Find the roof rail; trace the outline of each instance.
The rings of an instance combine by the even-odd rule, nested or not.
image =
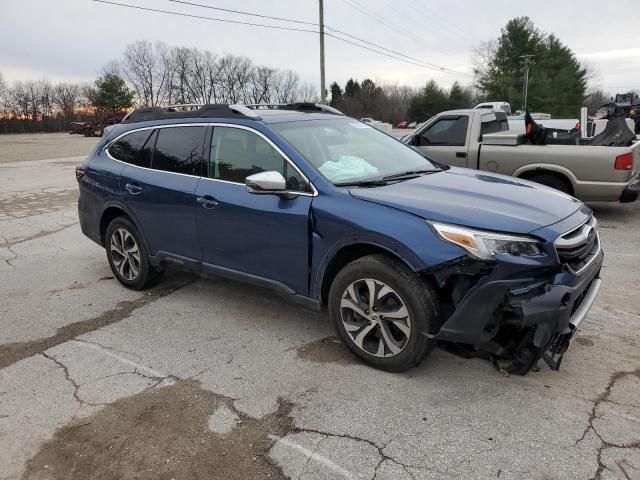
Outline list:
[[[180,105],[172,105],[164,107],[146,107],[137,109],[129,113],[123,123],[133,123],[152,120],[198,117],[210,117],[233,118],[242,117],[257,120],[261,119],[255,111],[241,105],[213,104],[182,104]]]
[[[297,102],[295,103],[274,103],[248,104],[244,106],[254,110],[265,109],[277,109],[301,111],[319,111],[339,115],[345,115],[340,111],[327,105],[317,103],[305,102]]]
[[[180,111],[194,111],[199,109],[203,107],[204,105],[205,104],[193,103],[187,103],[185,104],[177,104],[169,105],[163,108],[169,111],[179,111],[178,109],[182,109]]]
[[[235,104],[230,104],[229,109],[250,118],[258,119],[260,118],[258,114],[252,109],[251,109],[249,105]]]

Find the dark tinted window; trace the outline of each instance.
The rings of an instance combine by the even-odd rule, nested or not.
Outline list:
[[[420,144],[425,145],[441,145],[464,146],[466,142],[466,137],[468,121],[468,116],[443,118],[438,121],[421,134]]]
[[[501,114],[495,114],[483,115],[481,118],[481,136],[486,134],[497,133],[509,130],[509,126],[507,118],[504,114],[500,113]]]
[[[209,164],[209,177],[232,182],[243,183],[248,176],[265,171],[276,171],[282,174],[287,182],[287,189],[298,191],[308,191],[308,187],[302,176],[266,141],[255,133],[242,129],[227,127],[214,127]]]
[[[206,127],[193,126],[195,127],[177,127],[159,128],[152,163],[152,169],[185,174],[196,175],[200,175],[200,164],[202,157],[202,153],[206,130]]]
[[[108,148],[109,153],[112,157],[127,163],[139,166],[150,167],[151,147],[153,143],[153,139],[149,140],[152,130],[143,130],[128,134],[117,141]]]

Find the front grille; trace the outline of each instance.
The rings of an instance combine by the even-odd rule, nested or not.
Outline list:
[[[591,219],[574,229],[564,234],[555,241],[555,247],[560,263],[574,273],[580,273],[585,270],[598,255],[600,252],[600,244],[596,219],[592,215]]]

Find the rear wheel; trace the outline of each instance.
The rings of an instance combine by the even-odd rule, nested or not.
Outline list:
[[[109,264],[116,277],[125,287],[136,290],[140,290],[150,287],[160,279],[161,275],[149,262],[146,248],[140,234],[134,224],[126,217],[116,217],[107,228],[105,238],[105,245]]]
[[[383,255],[371,255],[359,259],[349,264],[340,271],[334,280],[329,293],[329,313],[342,340],[351,351],[370,365],[388,371],[403,371],[415,366],[433,349],[435,342],[427,338],[423,333],[432,333],[437,321],[437,305],[435,292],[416,275],[399,262]]]
[[[568,194],[572,194],[570,187],[567,182],[555,175],[542,173],[543,174],[536,174],[526,179],[555,189]]]

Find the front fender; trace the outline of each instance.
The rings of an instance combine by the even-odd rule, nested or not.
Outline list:
[[[403,262],[414,272],[422,271],[465,254],[462,249],[440,239],[431,229],[423,218],[401,210],[353,197],[347,193],[332,195],[320,195],[313,199],[310,229],[310,249],[311,255],[309,283],[310,297],[320,298],[323,281],[329,264],[343,248],[353,245],[374,246],[389,253]]]

